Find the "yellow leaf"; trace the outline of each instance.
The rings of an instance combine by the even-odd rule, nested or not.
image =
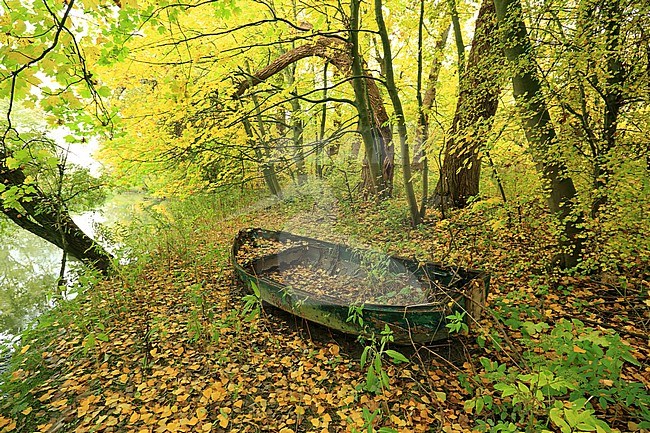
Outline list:
[[[172,411],[170,407],[171,406],[165,406],[161,414],[162,417],[169,417],[172,415]]]
[[[196,409],[196,414],[198,419],[201,420],[205,419],[207,416],[207,411],[205,407],[200,407]]]
[[[107,427],[108,426],[112,426],[117,425],[118,421],[116,420],[118,419],[113,416],[109,416],[106,422]]]
[[[67,399],[65,398],[58,400],[52,403],[51,402],[51,406],[56,407],[58,408],[63,406],[67,404]]]
[[[16,428],[16,423],[15,421],[11,421],[11,423],[5,427],[2,431],[4,433],[6,433],[12,431]]]
[[[294,430],[290,429],[286,427],[282,428],[279,432],[280,433],[294,433]]]
[[[20,352],[20,354],[24,354],[27,350],[28,351],[31,346],[29,345],[25,345],[27,346],[23,346]]]
[[[133,412],[130,417],[129,420],[129,424],[133,424],[137,422],[140,418],[140,416],[137,412]]]
[[[212,428],[212,423],[206,423],[202,425],[201,429],[205,432],[209,432]]]
[[[222,413],[217,416],[217,417],[219,420],[219,424],[222,428],[226,428],[227,427],[229,422],[227,414]]]
[[[29,415],[32,411],[33,410],[32,407],[28,407],[22,411],[20,412],[24,415]]]
[[[317,418],[312,418],[310,421],[314,427],[319,427],[320,425],[320,420]]]
[[[586,353],[586,350],[583,349],[576,345],[573,346],[573,350],[575,353],[579,353],[583,354]]]
[[[329,349],[330,353],[335,356],[339,355],[340,349],[340,348],[338,345],[334,344]]]
[[[0,428],[1,428],[9,424],[12,420],[8,418],[1,416],[0,417]]]

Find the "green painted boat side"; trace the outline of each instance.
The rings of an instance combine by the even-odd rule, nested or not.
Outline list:
[[[464,319],[470,328],[479,318],[485,303],[490,277],[482,271],[459,269],[428,262],[423,263],[390,255],[389,266],[397,271],[406,270],[416,276],[425,278],[447,288],[449,297],[443,302],[407,305],[364,304],[362,310],[363,326],[349,320],[349,304],[333,296],[315,295],[302,289],[290,288],[263,275],[263,270],[274,266],[279,259],[277,255],[264,256],[246,264],[239,263],[237,259],[239,249],[254,238],[258,238],[283,242],[290,241],[302,243],[300,254],[317,256],[324,254],[335,257],[343,263],[355,263],[359,260],[359,249],[279,231],[250,228],[241,230],[233,242],[231,261],[238,277],[250,291],[253,282],[259,289],[261,300],[297,316],[345,333],[369,337],[374,333],[377,337],[388,324],[396,344],[428,343],[449,337],[446,317],[457,311],[466,312]]]

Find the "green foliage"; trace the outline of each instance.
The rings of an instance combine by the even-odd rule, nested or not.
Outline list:
[[[249,321],[253,320],[261,314],[262,308],[261,294],[258,285],[253,281],[249,282],[254,293],[243,296],[243,300],[244,304],[242,308],[241,313],[245,320]]]
[[[513,314],[505,322],[511,330],[521,332],[522,338],[518,341],[527,349],[516,366],[500,363],[484,357],[480,359],[483,370],[481,374],[482,384],[473,387],[474,397],[465,403],[465,410],[471,410],[484,418],[476,422],[483,431],[517,431],[523,426],[528,432],[545,431],[552,424],[563,432],[586,431],[610,432],[610,428],[606,422],[596,416],[592,404],[596,402],[602,411],[615,404],[638,414],[641,419],[650,419],[650,395],[641,383],[625,380],[622,376],[623,365],[627,362],[634,365],[639,365],[628,346],[623,343],[618,335],[612,332],[603,332],[586,326],[581,321],[560,319],[552,326],[547,323],[517,319],[525,314],[517,307],[501,306]],[[503,341],[494,335],[492,339],[495,347],[500,350]]]
[[[361,430],[357,430],[356,427],[352,426],[352,433],[397,433],[397,430],[387,427],[381,427],[376,430],[375,425],[381,417],[381,409],[377,409],[372,412],[366,407],[362,407],[362,418],[364,422],[364,425]]]
[[[558,427],[562,433],[583,432],[587,432],[594,431],[598,433],[608,433],[613,430],[603,421],[594,416],[594,410],[589,407],[587,399],[582,398],[569,402],[568,407],[560,402],[555,402],[553,408],[550,409],[549,416],[554,425]]]
[[[464,318],[467,312],[456,311],[454,314],[446,316],[447,321],[450,322],[445,325],[450,331],[452,333],[468,332],[470,327],[465,323]]]
[[[360,358],[360,367],[366,370],[365,382],[363,385],[363,390],[377,394],[381,394],[385,390],[390,388],[390,379],[383,363],[386,357],[396,364],[409,362],[408,358],[396,350],[386,348],[388,344],[394,341],[393,332],[386,324],[378,339],[374,333],[370,335],[359,337],[360,341],[367,341]],[[356,323],[364,329],[363,312],[363,306],[358,306],[350,305],[347,321]]]

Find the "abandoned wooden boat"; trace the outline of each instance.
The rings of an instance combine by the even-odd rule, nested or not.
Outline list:
[[[394,340],[397,344],[427,343],[449,337],[448,316],[464,312],[462,319],[470,328],[480,317],[487,293],[489,278],[484,272],[457,268],[431,263],[425,263],[278,231],[250,228],[241,230],[233,242],[231,260],[237,275],[250,291],[255,284],[263,301],[297,316],[342,332],[370,337],[374,334],[378,339],[387,324],[391,330]]]

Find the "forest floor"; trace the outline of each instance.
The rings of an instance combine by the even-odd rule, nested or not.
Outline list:
[[[648,275],[603,278],[549,275],[540,264],[548,261],[548,237],[533,224],[502,231],[483,223],[480,214],[463,214],[448,220],[429,220],[417,230],[406,230],[402,212],[362,207],[347,213],[317,200],[260,207],[218,220],[195,220],[192,229],[161,237],[149,262],[134,263],[111,279],[97,283],[82,296],[42,319],[42,326],[27,334],[14,359],[13,371],[2,388],[4,402],[0,403],[0,431],[79,432],[186,432],[190,431],[293,432],[461,432],[474,430],[483,422],[503,425],[502,431],[560,431],[561,422],[547,414],[557,399],[561,408],[570,410],[568,388],[536,398],[530,376],[540,364],[535,357],[549,356],[550,364],[560,359],[582,358],[563,367],[588,378],[590,400],[598,418],[619,431],[643,431],[650,375]],[[486,269],[492,276],[489,300],[491,314],[482,320],[478,334],[493,342],[482,344],[476,333],[456,336],[432,346],[393,347],[411,360],[397,366],[384,359],[382,366],[390,379],[390,388],[375,393],[364,390],[366,371],[358,361],[364,346],[351,337],[336,333],[265,306],[259,317],[247,321],[241,313],[243,288],[235,279],[228,260],[230,244],[240,228],[257,226],[363,245],[398,254]],[[612,403],[597,397],[625,390],[636,402]],[[512,400],[522,392],[521,382],[533,393],[526,402]],[[614,330],[620,335],[623,349],[605,338]],[[618,367],[600,363],[600,359],[619,361]],[[516,386],[512,395],[505,392],[504,384]],[[495,380],[498,365],[505,365]],[[553,332],[563,326],[566,333]]]

